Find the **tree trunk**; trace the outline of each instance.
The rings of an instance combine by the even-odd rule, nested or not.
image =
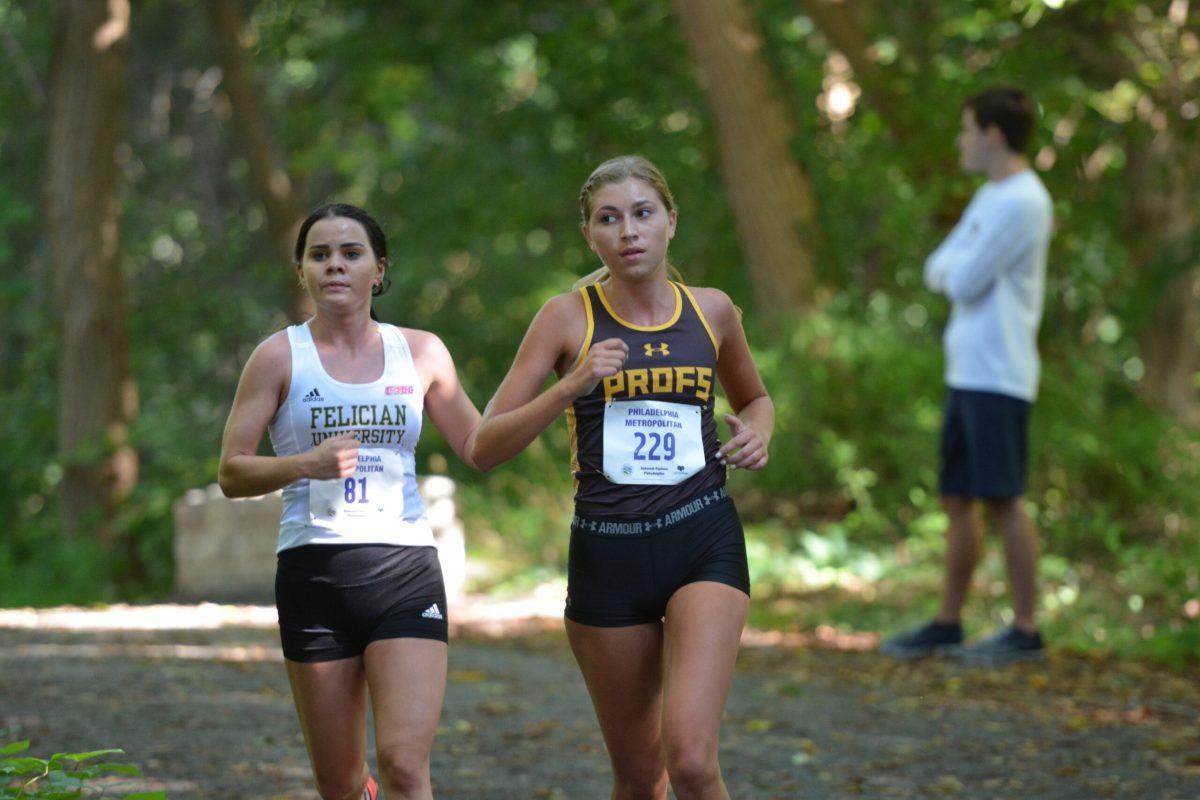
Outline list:
[[[1142,332],[1139,344],[1145,368],[1141,391],[1148,400],[1187,424],[1200,427],[1200,404],[1194,376],[1200,371],[1200,269],[1196,268],[1195,230],[1198,223],[1196,173],[1200,166],[1200,156],[1165,130],[1150,136],[1132,136],[1126,145],[1126,235],[1130,245],[1131,260],[1140,273],[1172,274],[1160,300]]]
[[[119,540],[114,524],[116,504],[133,488],[137,478],[137,456],[128,439],[129,427],[136,414],[137,392],[130,370],[126,291],[121,270],[116,150],[120,138],[123,80],[130,12],[128,0],[59,0],[49,90],[49,127],[46,190],[46,221],[54,281],[60,349],[58,371],[58,447],[64,470],[59,492],[62,516],[68,535],[94,528],[108,544]]]
[[[1200,344],[1197,340],[1197,332],[1200,328],[1200,316],[1197,312],[1197,298],[1200,294],[1200,270],[1190,269],[1175,275],[1154,313],[1154,319],[1144,331],[1140,344],[1145,367],[1143,394],[1155,404],[1189,426],[1200,427],[1200,407],[1197,403],[1197,391],[1194,377],[1200,369]]]
[[[1200,321],[1200,270],[1197,266],[1197,226],[1200,222],[1200,150],[1196,143],[1195,122],[1177,115],[1183,100],[1194,97],[1198,82],[1194,74],[1185,74],[1184,60],[1169,56],[1176,33],[1165,34],[1165,22],[1174,11],[1160,11],[1160,17],[1136,15],[1131,7],[1109,14],[1095,4],[1075,3],[1049,17],[1035,28],[1041,45],[1065,48],[1077,65],[1077,74],[1091,85],[1111,86],[1120,81],[1133,81],[1165,116],[1160,126],[1139,117],[1126,123],[1120,143],[1127,162],[1122,173],[1125,189],[1124,239],[1128,243],[1130,263],[1144,281],[1162,285],[1163,293],[1141,331],[1139,341],[1145,372],[1140,389],[1145,399],[1188,425],[1200,426],[1200,399],[1194,377],[1200,370],[1200,343],[1197,339],[1197,326]],[[1150,85],[1141,82],[1137,53],[1161,70],[1165,78]],[[1187,29],[1189,20],[1170,23],[1173,28]],[[1148,49],[1141,46],[1147,36],[1153,45]]]
[[[815,282],[812,249],[817,229],[815,200],[810,185],[789,147],[793,130],[784,102],[761,53],[762,39],[742,0],[674,0],[676,14],[697,67],[713,113],[723,174],[760,311],[773,315],[811,307]]]
[[[271,136],[262,95],[241,43],[242,21],[239,0],[209,0],[207,7],[218,58],[223,74],[223,85],[230,99],[237,145],[246,162],[251,192],[264,209],[268,233],[283,264],[292,264],[294,257],[294,239],[305,211]],[[289,313],[295,322],[311,317],[313,310],[309,296],[298,288],[294,272],[288,271],[283,279],[289,298]]]

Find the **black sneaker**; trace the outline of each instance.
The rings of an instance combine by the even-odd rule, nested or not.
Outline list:
[[[961,647],[964,638],[961,623],[947,624],[931,622],[923,626],[900,634],[882,643],[879,652],[890,657],[903,660],[913,660],[935,655],[947,654]]]
[[[972,645],[963,648],[956,654],[961,663],[976,666],[1002,666],[1010,663],[1042,660],[1045,656],[1045,647],[1040,633],[1025,633],[1012,626],[990,637]]]

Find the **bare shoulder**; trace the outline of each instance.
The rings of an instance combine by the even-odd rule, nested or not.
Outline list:
[[[260,342],[251,354],[243,369],[238,391],[239,397],[245,392],[248,397],[272,396],[277,398],[278,403],[282,403],[286,398],[292,375],[291,347],[286,330],[280,330]]]
[[[396,326],[407,342],[415,363],[426,362],[439,362],[449,358],[449,351],[441,338],[436,334],[430,331]]]
[[[730,297],[720,289],[709,287],[689,287],[688,288],[695,298],[702,312],[711,325],[718,329],[724,329],[726,325],[738,321],[737,311]]]
[[[584,298],[579,291],[570,291],[552,297],[546,301],[530,327],[530,333],[534,333],[552,343],[561,358],[556,367],[560,372],[564,371],[575,358],[585,343],[589,328]]]
[[[546,301],[538,313],[537,318],[560,325],[569,324],[574,321],[582,321],[584,312],[583,298],[578,291],[570,291],[553,296]]]
[[[546,301],[539,310],[530,324],[526,339],[534,337],[543,344],[552,344],[558,348],[570,350],[574,353],[582,343],[587,327],[584,300],[579,292],[572,291],[553,296]]]
[[[441,338],[431,331],[424,330],[399,326],[395,326],[402,334],[411,349],[416,350],[420,348],[437,347],[444,347]]]
[[[266,377],[281,375],[285,370],[290,372],[291,360],[291,348],[286,329],[275,332],[259,343],[247,361],[246,368],[252,369]]]

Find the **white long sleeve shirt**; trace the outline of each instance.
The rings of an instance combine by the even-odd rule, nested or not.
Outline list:
[[[1029,168],[998,181],[988,181],[975,194],[950,234],[925,262],[924,277],[928,288],[949,297],[953,309],[944,337],[945,382],[950,388],[994,392],[1033,402],[1037,395],[1040,367],[1036,338],[1043,310],[1046,264],[1052,221],[1052,202],[1044,184]]]

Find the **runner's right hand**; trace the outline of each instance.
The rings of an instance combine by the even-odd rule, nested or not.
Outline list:
[[[353,475],[357,467],[359,442],[352,434],[345,433],[327,439],[310,451],[310,478],[320,480],[343,478]]]
[[[574,379],[579,389],[575,396],[580,397],[591,392],[602,379],[616,374],[621,370],[629,354],[629,347],[622,339],[613,337],[592,345],[583,361],[570,377]]]

